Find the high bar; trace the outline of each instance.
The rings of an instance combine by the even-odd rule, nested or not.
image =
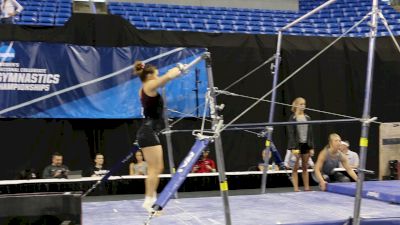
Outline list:
[[[336,2],[338,0],[330,0],[315,8],[309,12],[298,18],[285,26],[279,30],[281,32],[286,30],[300,22],[304,20],[310,16],[321,10],[326,7]]]

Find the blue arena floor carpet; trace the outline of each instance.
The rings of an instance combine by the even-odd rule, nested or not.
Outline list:
[[[314,192],[305,192],[273,193],[261,195],[248,195],[232,196],[229,198],[231,211],[232,224],[243,225],[265,225],[280,224],[303,225],[307,224],[312,225],[322,224],[337,225],[343,225],[353,214],[354,198],[350,196],[326,192],[312,191]],[[198,225],[203,224],[210,225],[225,224],[224,219],[222,200],[220,197],[206,197],[204,198],[194,198],[172,199],[163,211],[163,215],[155,218],[150,222],[154,225]],[[141,208],[142,200],[121,200],[123,201],[83,202],[83,225],[137,225],[142,224],[147,217],[147,213]],[[400,206],[380,201],[367,199],[363,199],[362,204],[361,216],[363,225],[400,225]]]

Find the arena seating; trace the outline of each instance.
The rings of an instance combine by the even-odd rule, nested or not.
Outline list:
[[[276,34],[278,29],[326,1],[322,0],[300,0],[300,8],[299,12],[287,11],[233,8],[193,6],[118,2],[109,2],[108,7],[111,14],[119,15],[128,20],[138,29],[157,30],[188,31],[199,32],[222,33],[243,33],[266,34]],[[293,35],[314,36],[338,36],[364,17],[371,9],[371,0],[340,0],[304,21],[289,29],[285,34]],[[381,1],[381,8],[394,34],[396,35],[400,34],[400,14],[385,2]],[[368,35],[369,29],[369,19],[347,35],[353,37],[364,37]],[[384,26],[380,23],[378,35],[383,36],[389,35]]]
[[[43,1],[25,0],[19,0],[18,2],[25,8],[20,15],[15,17],[16,24],[27,25],[53,26],[60,26],[64,25],[67,20],[71,17],[72,11],[72,0],[47,0]]]
[[[223,33],[275,34],[280,28],[326,1],[324,0],[300,0],[300,7],[298,12],[288,11],[233,8],[154,4],[119,2],[109,2],[108,7],[110,13],[121,16],[126,19],[138,29],[157,30],[190,31],[198,32]],[[304,21],[289,29],[285,34],[291,35],[314,36],[339,36],[367,14],[371,8],[371,0],[338,0],[338,1]],[[24,11],[15,18],[17,24],[25,25],[62,26],[71,17],[72,9],[72,0],[47,0],[38,2],[33,0],[19,0],[24,7]],[[395,36],[400,34],[400,13],[387,4],[387,2],[381,1],[381,8]],[[366,37],[369,31],[368,20],[347,35],[353,37]],[[385,36],[389,34],[381,22],[378,28],[378,36]]]

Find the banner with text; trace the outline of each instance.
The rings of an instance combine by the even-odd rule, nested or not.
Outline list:
[[[143,47],[138,46],[122,47],[97,47],[31,42],[2,42],[0,48],[0,116],[10,118],[142,118],[141,106],[138,94],[141,83],[139,78],[133,75],[130,67],[135,60],[155,59],[148,63],[157,66],[161,75],[178,63],[188,64],[207,50],[200,48],[185,48]],[[203,105],[208,82],[205,63],[203,59],[186,74],[180,77],[166,85],[166,100],[169,110],[169,117],[186,117],[202,115],[203,107],[197,107]]]

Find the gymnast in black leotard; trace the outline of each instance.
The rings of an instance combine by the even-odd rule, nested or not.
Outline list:
[[[138,142],[140,147],[142,148],[160,145],[159,139],[156,133],[160,129],[162,125],[163,109],[163,99],[158,92],[154,97],[146,94],[142,87],[140,94],[140,98],[142,106],[144,118],[142,125],[138,131],[137,136]]]
[[[157,131],[161,128],[163,113],[163,100],[161,96],[157,91],[158,88],[163,86],[170,81],[177,77],[181,74],[181,70],[176,67],[170,69],[167,73],[162,76],[158,76],[158,69],[154,66],[149,64],[145,64],[141,62],[135,62],[134,67],[134,74],[140,77],[143,86],[140,89],[139,94],[143,109],[143,113],[144,119],[142,124],[137,133],[138,144],[141,148],[148,165],[148,176],[145,182],[146,189],[145,190],[145,199],[142,206],[149,212],[152,210],[152,206],[156,199],[156,193],[159,182],[159,174],[164,170],[163,159],[163,153],[160,141],[157,135]]]

